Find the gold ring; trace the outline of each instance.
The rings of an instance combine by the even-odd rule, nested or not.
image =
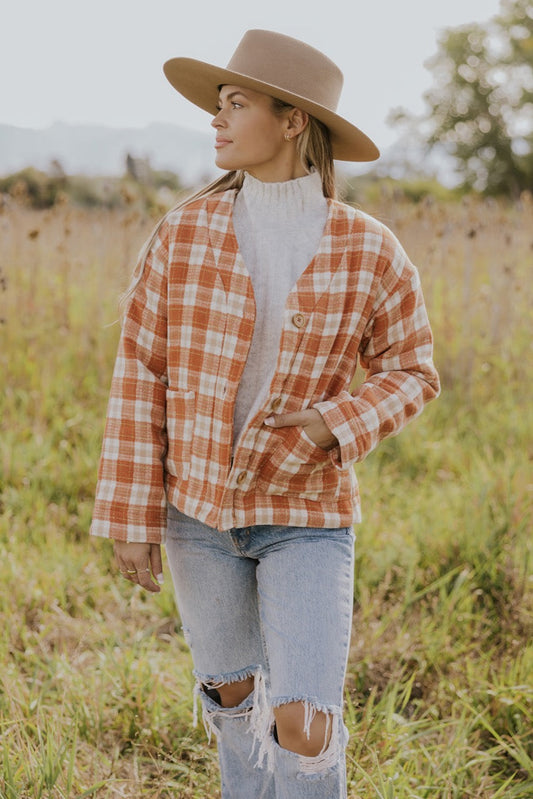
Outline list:
[[[129,574],[136,574],[137,572],[137,570],[131,570],[130,569],[126,570],[126,573]]]
[[[152,571],[149,569],[151,568],[147,568],[143,570],[140,570],[136,573],[144,573]]]

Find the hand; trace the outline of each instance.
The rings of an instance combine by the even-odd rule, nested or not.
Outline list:
[[[338,440],[331,432],[327,426],[318,410],[314,409],[307,409],[302,411],[284,414],[274,415],[267,418],[264,423],[269,427],[278,428],[294,426],[300,426],[304,429],[306,434],[313,442],[317,446],[325,450],[330,450],[339,444]]]
[[[163,582],[163,575],[161,549],[160,544],[138,543],[130,543],[118,541],[114,541],[114,548],[115,560],[122,575],[131,582],[138,584],[150,592],[160,592],[160,586]]]

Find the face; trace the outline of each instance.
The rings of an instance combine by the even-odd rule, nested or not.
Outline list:
[[[298,176],[298,163],[294,142],[286,142],[285,133],[291,134],[291,120],[288,112],[274,113],[271,96],[235,85],[223,85],[219,95],[218,112],[211,124],[216,130],[216,165],[223,170],[235,170],[244,169],[255,177],[266,182],[286,180]]]

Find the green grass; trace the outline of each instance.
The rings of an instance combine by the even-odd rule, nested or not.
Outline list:
[[[385,202],[374,211],[393,227],[420,268],[436,340],[436,359],[443,378],[443,395],[399,437],[386,441],[358,468],[365,521],[358,527],[354,627],[346,693],[346,722],[349,728],[348,770],[350,799],[524,799],[533,795],[532,498],[531,328],[533,300],[530,278],[533,211],[526,198],[519,208],[475,204],[404,206]],[[117,340],[116,298],[127,279],[136,251],[152,223],[135,212],[76,212],[67,208],[38,213],[17,209],[0,216],[0,369],[0,559],[4,575],[0,609],[0,799],[219,797],[216,751],[201,727],[192,728],[192,684],[190,656],[182,636],[168,575],[162,594],[149,597],[117,577],[109,543],[87,537],[111,369]]]

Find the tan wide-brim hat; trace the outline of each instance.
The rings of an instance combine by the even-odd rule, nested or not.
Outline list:
[[[172,58],[164,64],[164,73],[174,88],[194,104],[216,115],[220,85],[236,85],[265,93],[304,110],[326,125],[330,133],[334,159],[349,161],[372,161],[379,157],[379,149],[361,130],[336,113],[343,82],[342,72],[329,58],[316,49],[292,37],[266,30],[251,30],[246,32],[225,69],[191,58]]]

